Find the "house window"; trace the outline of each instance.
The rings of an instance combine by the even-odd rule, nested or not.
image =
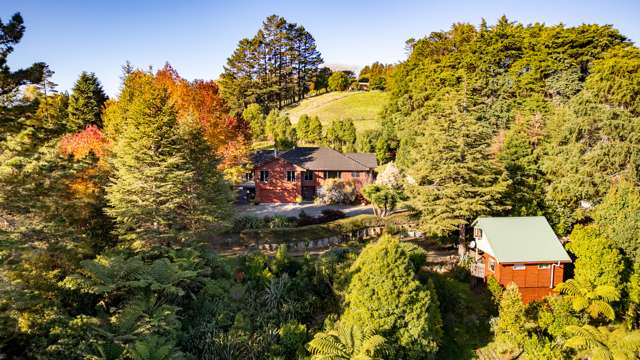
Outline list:
[[[548,269],[550,268],[550,264],[539,264],[538,267],[538,269]]]
[[[268,182],[269,178],[269,171],[265,170],[261,170],[260,173],[260,181],[263,182]]]
[[[524,264],[514,264],[513,266],[513,270],[524,270],[526,269],[526,265]]]
[[[304,172],[304,180],[309,181],[313,180],[314,176],[313,177],[314,173],[312,171],[308,171],[308,170]]]
[[[245,179],[245,181],[252,181],[253,179],[253,174],[254,176],[253,172],[247,172],[244,177]]]
[[[352,172],[351,175],[352,178],[359,178],[360,174],[359,172]]]
[[[325,179],[340,178],[340,172],[338,171],[324,171],[324,177]]]
[[[496,268],[496,261],[492,260],[491,260],[489,262],[489,269],[491,272],[495,272]]]
[[[296,180],[295,171],[286,171],[286,175],[287,181],[292,182]]]
[[[482,237],[482,229],[475,227],[474,230],[474,238],[479,239],[483,238]]]

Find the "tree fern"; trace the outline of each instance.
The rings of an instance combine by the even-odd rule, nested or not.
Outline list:
[[[336,360],[349,359],[368,360],[379,359],[383,353],[386,343],[386,339],[382,336],[371,333],[351,324],[338,323],[337,328],[327,332],[322,332],[315,335],[314,339],[309,342],[307,347],[312,355],[312,360]]]

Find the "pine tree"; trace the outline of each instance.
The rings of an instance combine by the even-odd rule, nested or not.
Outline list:
[[[68,127],[70,131],[75,131],[92,124],[102,127],[101,112],[107,97],[104,92],[100,83],[94,73],[81,72],[80,76],[73,87],[72,93],[69,99],[68,117]]]
[[[134,71],[126,80],[121,98],[105,121],[108,129],[118,129],[117,133],[109,133],[113,141],[111,163],[114,172],[107,190],[107,198],[110,206],[106,212],[115,219],[117,233],[121,239],[129,241],[134,248],[138,249],[156,245],[168,246],[190,238],[198,231],[203,230],[207,225],[220,220],[228,207],[228,197],[219,174],[215,169],[215,162],[210,161],[208,146],[196,128],[195,122],[177,126],[176,113],[170,103],[167,89],[155,82],[152,75]]]

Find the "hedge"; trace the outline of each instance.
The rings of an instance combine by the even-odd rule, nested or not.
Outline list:
[[[268,229],[248,229],[240,232],[240,237],[243,242],[247,244],[264,243],[284,243],[317,240],[335,236],[339,236],[349,234],[355,231],[371,227],[408,224],[411,221],[409,213],[405,212],[391,215],[385,218],[379,218],[373,215],[359,215],[323,224],[312,225],[300,227]]]

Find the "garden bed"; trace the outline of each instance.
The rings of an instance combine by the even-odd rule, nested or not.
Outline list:
[[[240,238],[243,243],[247,245],[275,244],[292,243],[316,241],[324,239],[339,238],[352,237],[354,233],[371,228],[378,228],[390,226],[399,226],[411,222],[409,214],[405,212],[392,215],[382,219],[372,215],[360,215],[334,221],[328,223],[298,227],[292,227],[268,229],[248,229],[240,232]]]

